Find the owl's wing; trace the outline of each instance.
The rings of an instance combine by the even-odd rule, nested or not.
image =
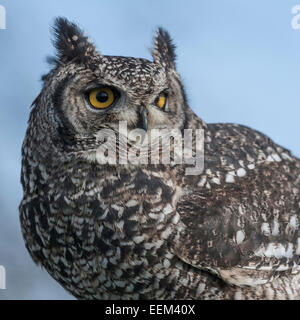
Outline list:
[[[229,183],[196,190],[180,198],[177,205],[177,211],[181,218],[181,231],[180,236],[174,245],[174,251],[181,260],[197,268],[204,269],[216,274],[228,283],[240,286],[248,285],[252,286],[268,282],[284,273],[299,273],[300,255],[300,231],[299,227],[300,205],[300,177],[298,164],[283,162],[278,163],[274,162],[262,164],[235,183]]]

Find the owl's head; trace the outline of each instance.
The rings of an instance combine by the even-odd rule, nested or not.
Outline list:
[[[153,62],[145,59],[138,58],[102,55],[84,34],[78,26],[64,18],[56,18],[54,29],[55,34],[54,43],[56,50],[56,57],[50,60],[54,66],[50,73],[43,77],[44,87],[35,104],[35,109],[43,109],[43,113],[47,115],[47,121],[51,121],[51,126],[55,135],[66,143],[74,144],[78,141],[92,141],[99,131],[106,128],[118,130],[120,121],[126,121],[129,129],[141,128],[145,130],[170,128],[183,129],[185,121],[185,108],[186,104],[184,92],[180,77],[176,71],[174,46],[168,33],[160,27],[155,35],[152,52]]]

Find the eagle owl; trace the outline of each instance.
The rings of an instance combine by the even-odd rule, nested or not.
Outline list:
[[[78,26],[64,18],[57,18],[54,25],[56,54],[51,60],[53,67],[43,78],[43,89],[33,104],[22,149],[22,166],[21,179],[24,195],[20,205],[20,221],[26,246],[33,260],[44,267],[68,292],[81,299],[300,299],[299,267],[300,247],[299,221],[300,209],[300,160],[261,133],[244,126],[233,124],[207,124],[195,115],[188,105],[181,80],[175,66],[175,48],[167,32],[159,27],[154,39],[152,54],[153,61],[138,58],[102,55]],[[146,133],[138,142],[149,145],[148,133],[155,129],[203,130],[204,164],[200,174],[186,174],[186,162],[154,163],[121,163],[121,152],[125,146],[121,143],[120,121],[127,124],[129,130],[141,129]],[[109,139],[104,135],[106,131],[116,133],[116,161],[103,161],[103,157],[110,159],[110,148],[101,154],[100,149]],[[159,147],[159,160],[164,148]],[[133,146],[133,142],[129,139],[125,144]],[[192,155],[196,151],[193,142]]]

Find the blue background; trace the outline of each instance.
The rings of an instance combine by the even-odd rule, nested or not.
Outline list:
[[[46,55],[54,53],[49,36],[49,27],[56,16],[62,15],[78,22],[86,30],[103,54],[151,58],[149,50],[154,32],[159,25],[169,30],[177,45],[178,69],[183,79],[191,106],[205,122],[232,122],[244,124],[264,132],[278,143],[290,149],[296,155],[300,155],[299,123],[300,111],[300,30],[296,31],[291,26],[292,15],[291,9],[298,2],[286,0],[254,0],[250,1],[230,0],[185,0],[130,0],[126,1],[78,0],[53,0],[49,1],[33,0],[0,0],[0,4],[5,6],[7,13],[7,30],[0,30],[0,244],[0,264],[5,266],[7,273],[7,290],[0,290],[0,299],[72,299],[46,272],[34,265],[25,249],[20,230],[17,207],[23,194],[19,182],[20,166],[20,152],[31,104],[41,89],[40,76],[49,70],[45,60]]]

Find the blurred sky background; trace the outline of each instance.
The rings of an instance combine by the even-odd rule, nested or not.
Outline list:
[[[50,39],[50,27],[55,16],[64,16],[79,23],[89,34],[103,54],[151,58],[149,50],[156,27],[163,26],[170,32],[177,46],[177,65],[184,82],[191,106],[205,122],[231,122],[240,123],[262,131],[278,143],[290,149],[295,155],[300,156],[300,31],[291,28],[292,8],[300,2],[287,0],[255,0],[249,1],[225,0],[109,0],[47,0],[0,0],[0,5],[5,6],[7,14],[7,30],[0,30],[0,238],[0,264],[5,266],[7,274],[7,290],[0,290],[0,299],[73,299],[46,272],[34,265],[25,249],[19,226],[18,206],[22,196],[21,186],[19,182],[21,156],[20,152],[31,104],[41,89],[40,76],[49,70],[45,57],[54,53]]]

